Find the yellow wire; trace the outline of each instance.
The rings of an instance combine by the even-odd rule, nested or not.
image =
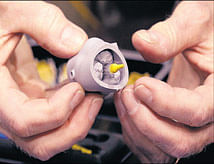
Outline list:
[[[92,150],[88,149],[77,144],[74,144],[72,147],[73,150],[78,150],[85,154],[92,154]]]

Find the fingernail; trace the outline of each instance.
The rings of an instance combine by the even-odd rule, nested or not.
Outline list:
[[[138,108],[139,110],[140,101],[135,98],[134,93],[132,89],[126,89],[123,91],[123,95],[124,94],[126,98],[124,98],[128,101],[124,101],[124,104],[126,108],[127,113],[130,115],[132,115],[137,112]]]
[[[84,42],[85,41],[85,37],[83,33],[80,29],[74,28],[76,27],[67,26],[62,33],[61,38],[62,44],[69,48],[73,49],[76,48],[78,49]]]
[[[84,92],[82,90],[78,90],[74,95],[72,99],[71,100],[70,104],[70,108],[73,109],[79,104],[80,98],[81,100],[84,96]]]
[[[143,40],[149,43],[153,43],[152,44],[157,42],[158,40],[157,36],[152,32],[144,30],[140,30],[142,31],[137,32],[138,37]]]
[[[146,87],[143,85],[139,85],[135,88],[135,92],[137,95],[141,100],[142,101],[146,103],[151,103],[152,101],[152,94],[150,90]]]
[[[90,107],[89,110],[89,115],[88,116],[90,121],[94,121],[94,120],[100,109],[102,105],[103,101],[103,99],[101,98],[95,98],[92,102]]]

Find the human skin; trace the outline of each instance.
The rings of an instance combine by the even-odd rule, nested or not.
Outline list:
[[[68,58],[78,53],[83,44],[87,39],[87,35],[82,29],[66,19],[60,9],[53,5],[44,2],[36,1],[34,2],[20,1],[10,2],[4,1],[0,3],[0,95],[0,132],[4,134],[16,143],[15,144],[30,155],[41,160],[47,160],[56,154],[69,148],[78,141],[83,139],[87,134],[92,125],[99,110],[102,104],[103,100],[101,96],[96,94],[89,94],[85,95],[84,91],[78,83],[64,83],[57,87],[49,89],[49,87],[40,80],[34,63],[32,51],[23,34],[28,34],[33,38],[44,48],[57,57]]]
[[[115,95],[115,102],[117,110],[122,126],[123,135],[126,142],[130,148],[139,158],[143,163],[147,162],[158,163],[163,162],[165,163],[172,162],[177,158],[183,158],[202,151],[205,146],[214,142],[214,92],[213,76],[214,68],[213,33],[214,23],[213,2],[193,1],[184,1],[177,6],[170,18],[167,19],[154,25],[148,30],[140,30],[133,34],[132,41],[134,46],[143,56],[146,60],[156,63],[163,62],[173,58],[173,65],[167,83],[165,83],[154,78],[144,77],[136,81],[135,84],[126,87]]]

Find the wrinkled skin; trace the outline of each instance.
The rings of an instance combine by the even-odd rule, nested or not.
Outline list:
[[[102,104],[103,100],[101,96],[94,94],[85,95],[84,91],[78,83],[64,83],[54,88],[49,89],[48,85],[43,83],[39,78],[33,58],[32,51],[23,34],[27,34],[34,38],[41,46],[53,54],[59,57],[68,58],[76,54],[88,38],[84,31],[65,18],[62,12],[56,7],[47,3],[38,1],[34,2],[17,2],[8,2],[4,1],[0,3],[0,77],[1,81],[0,86],[0,132],[4,134],[16,143],[15,144],[30,155],[41,160],[47,160],[56,154],[69,148],[78,141],[83,139],[87,134],[92,125],[97,114]]]
[[[205,146],[214,142],[214,117],[213,74],[214,70],[213,31],[214,23],[213,2],[184,1],[177,6],[171,17],[164,21],[154,25],[148,30],[142,30],[138,31],[133,35],[132,40],[134,47],[149,61],[159,63],[174,58],[172,68],[167,83],[148,77],[144,77],[136,81],[134,85],[128,86],[115,95],[115,102],[118,114],[122,125],[123,135],[126,142],[132,151],[138,156],[142,163],[150,163],[173,162],[177,158],[187,157],[198,152],[202,151]]]

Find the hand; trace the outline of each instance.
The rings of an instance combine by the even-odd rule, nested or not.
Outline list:
[[[213,80],[214,76],[213,53],[213,22],[214,18],[213,9],[213,2],[181,2],[177,7],[170,18],[151,27],[148,31],[144,30],[137,31],[132,38],[133,45],[142,54],[145,59],[156,63],[163,62],[174,57],[173,66],[168,80],[168,84],[155,79],[146,77],[140,79],[132,86],[128,86],[116,95],[115,100],[116,105],[123,129],[123,134],[126,141],[133,152],[140,158],[142,162],[170,162],[175,158],[179,158],[186,157],[199,152],[207,145],[214,142],[214,114],[214,97],[213,93],[214,87]]]
[[[3,133],[16,143],[21,149],[30,155],[41,160],[46,160],[56,154],[69,148],[78,141],[84,138],[92,125],[103,101],[100,95],[91,94],[84,96],[84,91],[78,83],[70,83],[54,89],[47,91],[48,86],[41,82],[37,73],[31,49],[26,40],[22,35],[24,32],[32,37],[44,48],[53,54],[59,57],[69,58],[77,53],[88,37],[83,30],[66,19],[61,11],[56,7],[44,2],[3,2],[0,2],[0,77],[1,81],[0,86],[0,132]]]

